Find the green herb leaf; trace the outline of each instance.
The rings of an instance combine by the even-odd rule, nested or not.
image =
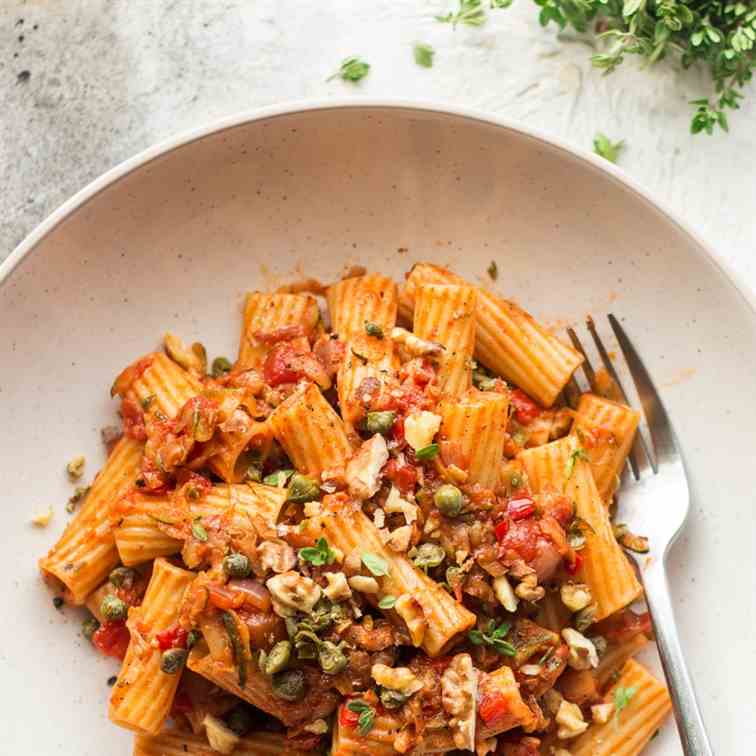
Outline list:
[[[356,713],[361,713],[370,709],[370,705],[366,702],[360,699],[355,699],[347,703],[347,709]]]
[[[574,471],[575,465],[578,459],[589,461],[588,453],[582,448],[576,448],[571,453],[565,465],[564,473],[566,481],[570,479]]]
[[[395,605],[398,597],[391,595],[386,595],[379,601],[378,606],[381,609],[392,609]]]
[[[266,485],[277,487],[284,487],[294,471],[290,469],[280,469],[264,477],[262,482]]]
[[[675,0],[578,0],[534,0],[539,8],[539,21],[543,27],[554,22],[561,31],[570,27],[581,35],[592,35],[586,41],[592,48],[599,39],[604,49],[591,57],[592,64],[608,75],[623,63],[627,54],[640,57],[649,66],[665,58],[685,68],[695,67],[707,73],[710,81],[710,96],[700,97],[691,102],[694,108],[689,130],[694,134],[713,134],[716,129],[729,130],[728,111],[739,109],[744,89],[752,79],[756,63],[756,9],[752,3],[703,1],[691,3]],[[616,160],[618,145],[607,140],[595,150],[607,159]],[[458,14],[450,13],[439,20],[454,22]],[[492,7],[501,5],[499,0],[490,0]],[[564,40],[573,40],[574,35],[563,35]]]
[[[206,530],[202,524],[200,518],[198,518],[193,521],[191,528],[193,536],[198,540],[202,542],[208,542],[208,534]]]
[[[468,638],[473,645],[487,645],[501,655],[506,656],[516,656],[516,651],[515,647],[504,639],[511,629],[511,623],[504,622],[496,628],[495,623],[492,619],[488,624],[486,632],[476,629],[473,630],[468,633]]]
[[[614,692],[614,696],[615,720],[618,721],[620,713],[624,710],[637,692],[637,687],[633,686],[629,687],[618,686]]]
[[[420,461],[426,461],[432,459],[438,455],[439,451],[439,445],[434,443],[415,451],[415,455],[416,459]]]
[[[336,558],[336,554],[329,546],[325,538],[321,537],[318,540],[315,547],[305,547],[299,550],[299,558],[305,561],[309,562],[315,566],[320,566],[333,563]]]
[[[370,69],[370,65],[358,57],[350,57],[342,61],[339,70],[329,77],[327,81],[337,78],[341,78],[342,80],[354,83],[358,82],[368,74]]]
[[[498,276],[498,267],[496,262],[492,260],[487,268],[487,272],[489,276],[492,280],[497,280]]]
[[[482,26],[486,21],[486,14],[480,0],[459,0],[459,6],[457,12],[450,12],[444,15],[439,15],[434,18],[441,23],[450,23],[455,27],[460,23],[470,26],[477,27]]]
[[[363,552],[361,556],[362,562],[369,571],[376,577],[389,575],[388,564],[383,558],[369,552]]]
[[[623,149],[625,145],[624,140],[614,143],[605,135],[601,133],[597,133],[593,142],[594,153],[613,163],[616,163],[620,153]]]
[[[433,66],[435,51],[431,46],[426,44],[416,43],[413,49],[414,60],[419,66],[429,68]]]
[[[358,727],[360,735],[364,737],[371,731],[374,725],[375,712],[372,708],[361,713],[358,722]]]

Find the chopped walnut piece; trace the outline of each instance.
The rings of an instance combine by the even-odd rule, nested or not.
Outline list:
[[[477,683],[477,671],[474,667],[470,655],[464,653],[455,655],[441,677],[442,702],[443,708],[451,717],[450,724],[453,734],[453,739],[456,747],[465,750],[474,750],[475,744]]]

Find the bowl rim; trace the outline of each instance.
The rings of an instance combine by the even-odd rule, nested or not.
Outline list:
[[[756,318],[756,294],[740,275],[691,225],[615,164],[565,140],[514,120],[479,109],[448,104],[438,101],[417,99],[359,96],[353,97],[299,99],[280,104],[244,110],[180,132],[156,143],[114,166],[82,188],[61,204],[26,236],[0,265],[0,289],[9,281],[12,273],[35,248],[42,239],[87,202],[122,178],[156,159],[205,137],[250,123],[306,112],[348,109],[371,109],[404,110],[455,116],[510,130],[567,153],[606,173],[655,208],[694,242],[697,252],[710,260],[723,278],[727,280],[746,303]]]

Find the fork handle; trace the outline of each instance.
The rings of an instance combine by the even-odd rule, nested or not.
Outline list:
[[[708,739],[692,682],[689,675],[678,636],[666,573],[662,564],[658,563],[642,574],[647,603],[649,608],[661,660],[669,685],[679,734],[685,756],[714,756]]]

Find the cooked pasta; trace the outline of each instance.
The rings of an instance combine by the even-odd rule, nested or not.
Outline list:
[[[461,461],[462,467],[468,474],[467,480],[471,483],[477,483],[488,488],[495,488],[499,481],[499,461],[502,459],[509,404],[507,394],[492,392],[483,392],[472,389],[457,400],[447,400],[443,402],[440,409],[442,417],[440,436],[442,440],[454,445]]]
[[[161,655],[161,634],[177,624],[185,591],[193,580],[193,573],[174,566],[163,559],[157,559],[143,602],[140,607],[132,608],[129,613],[129,627],[131,634],[128,650],[113,690],[110,703],[109,714],[111,720],[120,726],[155,735],[160,731],[173,703],[173,698],[180,679],[180,669],[168,673],[163,662],[164,651]]]
[[[608,503],[613,494],[634,439],[640,416],[638,412],[625,405],[591,394],[583,394],[581,398],[576,412],[573,430],[588,455],[595,484],[602,499]]]
[[[474,287],[457,285],[423,284],[418,287],[415,296],[413,332],[419,337],[442,345],[444,350],[439,359],[438,381],[441,391],[455,397],[460,395],[470,388],[472,379],[472,360],[475,342],[476,291]]]
[[[119,399],[123,433],[61,539],[39,563],[44,576],[71,602],[88,609],[81,633],[101,652],[123,662],[111,693],[109,716],[115,724],[135,732],[134,756],[320,754],[370,756],[476,753],[638,754],[670,710],[666,689],[632,659],[652,636],[649,615],[628,608],[641,594],[640,584],[613,531],[610,501],[636,431],[638,412],[587,393],[574,413],[559,396],[581,358],[518,307],[438,266],[419,263],[400,289],[385,275],[366,272],[305,293],[249,293],[245,303],[238,360],[208,359],[204,346],[165,334],[164,350],[139,358],[116,377],[110,395]],[[637,547],[644,539],[617,530],[621,543]]]
[[[116,544],[122,565],[133,566],[163,556],[180,552],[184,541],[167,534],[176,525],[167,521],[164,513],[172,509],[171,497],[134,494],[120,501],[117,514],[119,523],[114,532]],[[234,510],[233,522],[239,527],[249,526],[249,517],[259,516],[271,527],[275,525],[286,498],[285,489],[253,483],[230,485],[216,485],[200,498],[190,503],[189,511],[192,518],[224,515],[230,509]]]
[[[119,563],[109,515],[109,506],[131,489],[140,474],[143,449],[143,444],[126,436],[120,440],[111,453],[105,465],[96,478],[82,506],[57,543],[39,563],[42,572],[60,581],[65,587],[68,598],[75,604],[82,604],[90,593],[103,581],[113,567]]]
[[[176,730],[165,732],[156,736],[148,736],[140,735],[136,737],[132,756],[202,756],[209,756],[217,751],[209,752],[207,740],[204,735],[198,735],[185,731]],[[237,756],[307,756],[310,752],[293,747],[286,742],[286,738],[281,733],[267,732],[259,732],[246,735],[235,742],[233,753]]]
[[[239,351],[238,364],[239,368],[260,368],[270,349],[270,341],[266,337],[280,329],[289,328],[298,336],[307,336],[314,332],[319,320],[319,309],[316,301],[312,296],[300,294],[278,293],[268,294],[259,292],[249,293],[246,300]]]
[[[545,406],[551,406],[575,370],[582,362],[581,356],[573,349],[556,338],[526,312],[512,302],[498,297],[483,289],[478,289],[475,354],[479,361],[496,373],[513,382]],[[413,267],[400,294],[400,313],[408,320],[414,309],[417,288],[425,284],[466,284],[462,278],[441,267],[421,262]]]
[[[604,701],[612,705],[613,712],[608,722],[591,724],[587,731],[570,744],[570,753],[574,756],[638,756],[671,712],[671,700],[666,687],[635,661],[629,660],[617,680],[604,697]]]
[[[533,490],[539,493],[559,493],[574,503],[576,515],[585,525],[581,525],[585,545],[579,561],[581,566],[576,570],[576,576],[588,585],[596,606],[595,619],[600,620],[624,608],[637,598],[642,590],[633,568],[615,538],[609,516],[596,488],[585,452],[574,437],[566,438],[521,452],[520,457]]]

